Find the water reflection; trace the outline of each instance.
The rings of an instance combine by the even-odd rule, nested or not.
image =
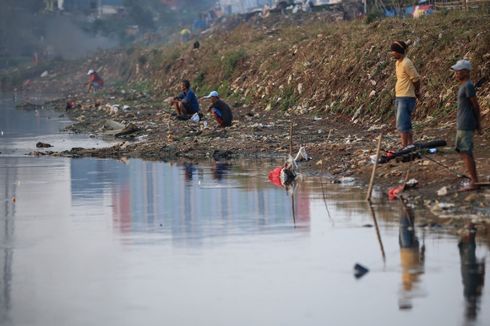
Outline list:
[[[115,230],[125,233],[147,231],[165,233],[174,241],[182,241],[187,238],[192,245],[199,245],[203,237],[212,237],[220,234],[258,232],[262,226],[274,226],[278,228],[291,226],[292,206],[301,224],[310,220],[310,196],[307,190],[299,190],[296,196],[290,197],[296,205],[289,206],[288,194],[274,189],[264,179],[252,184],[245,174],[240,177],[229,176],[233,168],[233,164],[222,162],[212,162],[210,166],[203,167],[198,164],[186,161],[170,164],[129,160],[128,165],[107,160],[82,160],[71,160],[72,198],[74,205],[82,207],[94,202],[104,203],[110,200]]]
[[[404,203],[402,199],[400,202],[399,241],[400,249],[400,257],[402,272],[401,278],[402,280],[402,287],[399,302],[399,309],[412,309],[413,306],[412,301],[414,297],[420,296],[419,291],[420,276],[424,273],[425,245],[420,243],[415,231],[415,220],[413,210]]]
[[[485,259],[478,259],[476,255],[476,243],[475,239],[476,233],[476,229],[473,224],[469,224],[460,239],[458,245],[461,262],[461,273],[464,290],[463,292],[465,300],[465,317],[467,321],[472,321],[476,320],[480,307],[481,298],[484,285],[485,273]]]
[[[0,207],[0,266],[1,270],[0,281],[0,325],[10,321],[9,311],[11,307],[11,292],[12,270],[14,252],[11,244],[14,236],[14,222],[15,208],[14,201],[16,190],[16,177],[17,173],[15,168],[6,168],[4,173],[0,173],[0,200],[2,200]]]

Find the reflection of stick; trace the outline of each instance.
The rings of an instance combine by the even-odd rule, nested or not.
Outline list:
[[[377,221],[376,214],[375,216],[375,211],[370,201],[369,204],[370,209],[373,219],[376,231],[376,233],[380,247],[383,259],[385,262],[386,258],[384,248],[380,233],[379,228]]]
[[[293,124],[291,120],[290,124],[289,139],[290,140],[289,147],[289,154],[292,155],[293,145]]]
[[[323,182],[323,171],[324,173],[323,164],[323,160],[321,164],[322,168],[322,174],[320,177],[320,181],[322,192],[323,201],[329,218],[332,222],[333,224],[333,222],[328,206],[326,198],[326,191]]]
[[[377,166],[379,158],[380,148],[381,148],[382,134],[380,134],[378,140],[377,148],[376,153],[376,157],[373,168],[369,184],[368,189],[367,195],[366,197],[366,201],[370,201],[371,197],[374,180]]]
[[[296,224],[295,210],[294,199],[294,188],[293,191],[291,194],[291,205],[292,209],[293,223]]]

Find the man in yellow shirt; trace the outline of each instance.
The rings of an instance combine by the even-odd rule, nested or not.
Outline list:
[[[402,149],[409,145],[413,144],[412,121],[412,116],[415,110],[416,104],[416,98],[420,98],[420,77],[411,60],[405,56],[408,47],[406,43],[402,41],[396,41],[391,46],[391,54],[396,60],[395,64],[396,70],[396,79],[397,79],[395,88],[396,104],[396,122],[397,128],[400,133],[401,143]]]

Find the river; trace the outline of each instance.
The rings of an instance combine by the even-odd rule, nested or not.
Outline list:
[[[179,161],[170,163],[129,160],[76,159],[26,156],[38,141],[51,143],[57,151],[74,147],[91,147],[108,145],[104,141],[86,136],[59,133],[69,122],[61,113],[47,110],[18,110],[9,96],[0,101],[0,283],[0,325],[335,325],[488,325],[490,321],[490,291],[485,259],[489,245],[469,238],[462,242],[439,225],[426,226],[424,214],[396,202],[386,202],[381,194],[377,193],[373,210],[363,201],[365,190],[354,185],[333,185],[318,177],[307,177],[292,193],[273,185],[267,180],[267,173],[278,162],[266,161],[197,162]],[[370,270],[363,277],[355,278],[353,267],[357,262]]]

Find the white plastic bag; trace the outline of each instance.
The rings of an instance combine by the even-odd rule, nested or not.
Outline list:
[[[198,122],[200,121],[200,118],[198,113],[194,113],[191,118],[192,121],[197,123]]]

